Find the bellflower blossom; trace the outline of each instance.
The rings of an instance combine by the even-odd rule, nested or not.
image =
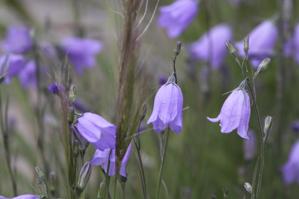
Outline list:
[[[223,63],[224,59],[227,54],[226,43],[232,39],[232,32],[230,27],[226,24],[221,24],[214,27],[206,33],[197,41],[190,45],[189,52],[192,58],[196,59],[210,63],[213,68],[216,69],[220,67]]]
[[[116,132],[116,125],[112,124],[99,115],[92,113],[88,112],[83,114],[84,115],[79,118],[78,119],[76,125],[75,123],[75,128],[77,129],[79,134],[90,143],[97,149],[104,150],[108,148],[112,149],[115,148]]]
[[[28,88],[36,86],[36,66],[37,68],[35,61],[31,60],[25,65],[24,69],[20,72],[18,76],[22,86],[25,88]]]
[[[25,67],[27,62],[25,58],[21,55],[12,54],[8,55],[4,55],[0,57],[0,65],[1,71],[3,71],[5,75],[5,82],[8,83],[10,82],[12,78],[18,75]]]
[[[290,37],[286,43],[285,42],[284,49],[284,53],[286,57],[293,57],[297,64],[299,64],[299,24],[298,24],[295,26],[294,33],[291,38]]]
[[[147,122],[148,125],[152,123],[155,131],[159,133],[166,129],[168,126],[174,133],[179,133],[182,129],[183,102],[183,95],[181,90],[179,86],[175,83],[169,80],[166,84],[162,85],[156,94],[154,101],[154,105],[152,113],[150,117]]]
[[[237,132],[239,136],[245,139],[249,139],[248,133],[248,129],[250,118],[250,114],[251,110],[250,105],[250,99],[247,92],[243,89],[242,88],[238,88],[233,91],[232,92],[225,101],[221,109],[220,113],[216,118],[212,118],[208,117],[209,122],[220,122],[221,132],[224,133],[230,133],[237,128]]]
[[[299,141],[297,141],[293,146],[289,155],[288,161],[286,162],[282,168],[283,179],[285,184],[298,183],[299,183]]]
[[[243,144],[244,154],[244,159],[247,160],[251,160],[255,157],[256,151],[256,139],[255,135],[253,131],[249,130],[248,133],[248,135],[249,139],[246,139]]]
[[[33,43],[29,28],[25,26],[21,25],[12,25],[7,29],[6,36],[2,44],[2,47],[5,52],[10,53],[24,53],[28,51],[32,48]]]
[[[278,32],[277,28],[273,22],[269,20],[266,20],[260,24],[251,31],[248,36],[249,40],[249,49],[248,54],[249,58],[251,61],[252,65],[256,68],[262,60],[268,57],[273,56],[274,52],[274,48],[278,37]],[[243,46],[243,41],[241,41],[236,44],[236,48],[237,48],[241,57],[245,57],[245,54]]]
[[[108,175],[110,176],[114,176],[116,172],[116,160],[115,149],[109,149],[101,150],[97,149],[91,161],[90,160],[91,165],[96,166],[101,166],[106,173],[109,165],[109,171]],[[126,152],[123,158],[121,163],[120,174],[121,176],[126,177],[127,175],[126,169],[129,158],[131,154],[132,148],[131,143],[128,147]],[[109,155],[110,157],[110,165],[109,162]]]
[[[101,42],[96,40],[72,37],[68,37],[63,40],[61,44],[62,49],[67,56],[71,64],[75,67],[75,71],[80,75],[82,74],[85,68],[90,68],[95,66],[96,64],[96,57],[101,51],[103,46]]]
[[[14,197],[8,197],[0,196],[0,199],[39,199],[41,198],[37,195],[29,194],[23,194],[25,195],[21,195]]]
[[[169,37],[172,38],[178,37],[191,23],[196,16],[197,15],[198,7],[198,1],[196,0],[176,0],[175,2],[170,5],[160,7],[160,15],[158,19],[158,25],[166,30]]]

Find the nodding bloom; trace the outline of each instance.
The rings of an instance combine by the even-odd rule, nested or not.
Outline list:
[[[40,199],[40,196],[31,194],[25,194],[23,195],[22,195],[14,197],[8,197],[0,196],[0,199]]]
[[[244,159],[247,160],[251,160],[255,157],[256,151],[256,139],[255,135],[253,131],[249,130],[248,133],[248,135],[249,139],[246,139],[243,144],[244,154]]]
[[[179,86],[170,79],[166,84],[162,85],[156,94],[154,101],[154,105],[152,113],[146,124],[152,124],[155,131],[159,133],[169,127],[173,132],[178,133],[182,130],[183,100],[183,95],[181,90]]]
[[[282,168],[283,179],[285,184],[298,183],[299,183],[299,141],[297,141],[293,146],[289,155],[289,157],[287,163],[284,164]]]
[[[101,166],[103,170],[107,173],[108,167],[109,165],[109,170],[108,175],[110,176],[114,176],[116,172],[116,160],[115,149],[109,149],[101,150],[97,149],[91,161],[90,160],[91,165],[96,166]],[[122,160],[120,170],[120,175],[124,177],[128,176],[127,175],[126,169],[129,158],[131,154],[132,148],[131,143],[128,147],[126,152]],[[109,161],[110,160],[110,164]]]
[[[80,135],[97,149],[104,150],[108,148],[112,148],[111,149],[115,148],[116,132],[116,125],[112,124],[99,115],[92,113],[88,112],[83,114],[80,118],[78,118],[77,122],[75,125],[75,127]]]
[[[285,56],[289,57],[293,57],[297,64],[298,63],[299,65],[299,24],[297,24],[294,30],[294,32],[291,38],[290,37],[286,43],[285,42],[284,48],[284,52]]]
[[[20,72],[18,76],[22,86],[25,88],[28,88],[36,86],[36,71],[37,67],[35,61],[31,60],[25,65],[24,69]]]
[[[5,52],[10,53],[24,53],[30,50],[31,50],[33,43],[29,28],[25,26],[21,25],[13,25],[8,27],[5,38],[2,44],[2,47]]]
[[[80,75],[83,74],[84,69],[94,67],[96,64],[96,57],[101,51],[103,46],[101,42],[96,40],[83,38],[69,37],[63,40],[61,44],[62,49],[68,58],[71,64],[75,67],[75,71]]]
[[[268,57],[273,56],[274,52],[274,48],[278,37],[278,32],[277,28],[273,22],[269,20],[266,20],[260,24],[251,31],[248,36],[249,40],[249,49],[248,54],[249,58],[251,61],[252,65],[256,68],[262,60]],[[245,55],[243,41],[241,41],[236,44],[236,48],[237,48],[241,57],[245,57]]]
[[[189,52],[192,58],[210,63],[213,68],[216,69],[220,67],[222,65],[225,58],[227,54],[226,43],[232,39],[232,32],[230,26],[229,26],[225,24],[221,24],[214,27],[206,33],[198,40],[192,44],[191,45],[189,49]]]
[[[0,71],[4,71],[3,72],[5,76],[5,82],[8,83],[10,82],[12,78],[18,76],[20,73],[25,67],[27,62],[25,58],[21,55],[9,54],[11,55],[4,55],[0,57]]]
[[[170,5],[160,7],[160,15],[158,19],[158,25],[166,30],[169,37],[172,38],[178,37],[191,23],[196,16],[197,15],[198,7],[198,1],[196,0],[176,0],[175,2]]]
[[[237,128],[237,132],[239,136],[245,139],[249,139],[248,132],[251,108],[250,107],[250,99],[247,92],[243,89],[242,88],[238,88],[233,91],[232,92],[225,101],[218,116],[216,118],[212,118],[208,117],[207,119],[211,122],[220,122],[221,132],[224,133],[230,133]]]

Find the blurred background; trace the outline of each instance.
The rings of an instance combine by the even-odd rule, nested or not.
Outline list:
[[[273,118],[273,124],[265,150],[265,166],[260,198],[299,198],[299,187],[297,183],[286,184],[283,180],[282,166],[287,162],[292,145],[298,140],[298,127],[294,123],[299,117],[298,94],[299,84],[299,64],[291,57],[284,54],[285,43],[292,37],[296,25],[299,21],[299,1],[292,0],[199,0],[197,15],[179,37],[170,38],[164,28],[158,26],[159,7],[174,3],[170,0],[160,0],[158,8],[155,13],[156,1],[149,1],[148,8],[144,20],[137,26],[141,31],[147,28],[140,41],[137,57],[138,65],[142,80],[135,94],[146,96],[147,119],[152,110],[153,98],[162,80],[167,78],[172,72],[172,59],[177,40],[182,41],[183,47],[177,62],[178,83],[184,94],[184,113],[183,132],[177,135],[171,132],[163,178],[166,183],[160,198],[251,198],[242,185],[246,182],[251,182],[256,158],[254,150],[249,158],[245,155],[245,140],[239,137],[236,132],[221,135],[219,125],[208,122],[207,116],[216,117],[228,93],[238,86],[243,79],[241,72],[232,55],[227,53],[221,66],[215,69],[206,62],[192,59],[188,49],[192,43],[196,41],[215,25],[226,23],[232,31],[231,43],[240,41],[258,25],[266,20],[273,20],[278,28],[278,35],[271,61],[266,70],[259,75],[256,81],[257,102],[262,119],[270,114]],[[103,47],[96,57],[96,64],[92,67],[86,68],[82,74],[71,71],[72,81],[76,88],[76,96],[82,112],[88,111],[100,114],[109,121],[113,121],[117,96],[120,37],[123,19],[121,1],[115,0],[2,0],[0,10],[0,39],[4,40],[11,25],[24,25],[30,28],[38,48],[35,53],[25,55],[31,57],[39,55],[39,63],[48,69],[38,81],[38,87],[24,87],[18,78],[12,79],[9,83],[1,85],[2,105],[8,102],[8,120],[9,138],[12,169],[15,174],[19,194],[24,193],[40,193],[40,187],[34,168],[37,166],[44,170],[46,162],[49,174],[49,180],[60,198],[65,198],[65,193],[63,145],[59,136],[61,125],[60,106],[57,97],[48,91],[48,86],[53,82],[61,81],[60,68],[65,59],[60,57],[52,58],[47,50],[60,46],[64,38],[77,35],[100,41]],[[149,130],[140,136],[142,158],[145,171],[145,176],[149,198],[154,198],[160,161],[159,141],[156,132]],[[142,198],[142,189],[138,171],[138,164],[135,151],[128,162],[126,192],[127,198]],[[6,163],[3,139],[1,136],[0,161],[0,195],[13,196],[9,173]],[[103,178],[99,168],[94,168],[83,198],[96,198],[97,190]],[[249,126],[254,135],[259,132],[254,112]],[[89,146],[83,162],[91,159],[94,149]],[[43,133],[44,147],[41,153],[38,140],[41,130]],[[145,9],[145,0],[139,14],[141,18]]]

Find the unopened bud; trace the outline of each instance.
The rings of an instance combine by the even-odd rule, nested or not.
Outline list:
[[[227,43],[226,41],[226,46],[229,51],[229,53],[235,55],[236,51],[237,51],[235,47],[228,41]]]
[[[250,183],[249,182],[245,182],[244,185],[245,190],[249,193],[251,194],[252,192],[252,187]]]
[[[256,78],[258,74],[262,71],[266,69],[266,67],[267,67],[271,60],[270,58],[267,58],[263,59],[261,63],[259,65],[254,75],[254,78]]]
[[[91,174],[92,168],[90,163],[89,161],[85,163],[82,167],[80,171],[79,177],[77,185],[77,191],[82,192],[85,188],[89,180]]]
[[[272,117],[271,116],[267,116],[264,121],[264,132],[265,138],[264,136],[264,140],[265,142],[268,136],[269,132],[269,131],[271,127],[272,123]]]
[[[249,37],[246,37],[243,42],[245,43],[243,43],[244,47],[244,51],[247,56],[249,49]]]

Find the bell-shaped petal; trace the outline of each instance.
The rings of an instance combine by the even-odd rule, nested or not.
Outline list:
[[[28,88],[36,86],[36,65],[35,61],[32,60],[28,62],[27,63],[24,68],[19,74],[18,76],[22,86],[25,88]]]
[[[31,194],[23,194],[25,195],[21,195],[14,197],[8,197],[0,196],[0,199],[40,199],[40,196]]]
[[[114,176],[116,172],[116,160],[115,149],[109,149],[101,150],[97,149],[91,161],[90,160],[91,165],[96,166],[101,166],[105,172],[107,172],[109,166],[109,170],[108,175],[110,176]],[[121,165],[120,171],[120,175],[126,177],[127,175],[126,169],[129,158],[131,154],[132,147],[131,144],[130,144],[122,160]]]
[[[78,118],[77,122],[74,127],[78,130],[79,134],[96,148],[102,150],[109,148],[115,148],[116,130],[116,126],[112,124],[99,115],[93,113],[87,112],[89,113],[85,113],[79,118]]]
[[[293,146],[289,155],[289,157],[287,162],[282,168],[283,179],[285,184],[298,183],[299,183],[299,141],[297,141]]]
[[[249,40],[249,49],[248,54],[249,58],[251,61],[252,65],[256,68],[262,60],[266,58],[267,57],[273,56],[274,52],[274,48],[278,37],[278,32],[277,28],[273,22],[269,20],[266,20],[260,24],[250,32],[248,36]],[[241,42],[236,43],[236,47],[238,50],[239,54],[241,57],[245,57],[245,55],[243,41],[239,41]]]
[[[227,54],[226,43],[232,39],[232,32],[230,26],[229,26],[225,24],[221,24],[214,27],[206,33],[198,40],[192,44],[191,45],[189,49],[189,52],[192,58],[195,59],[209,63],[215,69],[217,69],[222,65],[225,58]]]
[[[175,2],[167,6],[162,6],[160,9],[160,14],[158,19],[158,23],[160,27],[166,29],[167,33],[170,38],[174,38],[179,36],[191,23],[196,16],[197,15],[198,7],[198,1],[196,0],[176,0]]]
[[[237,128],[237,132],[239,136],[245,139],[248,139],[248,129],[250,117],[250,99],[247,92],[243,89],[238,88],[231,93],[225,101],[218,116],[215,118],[209,118],[208,116],[208,120],[212,122],[220,122],[221,132],[224,133],[230,133]]]
[[[153,124],[153,127],[156,132],[161,132],[167,128],[168,126],[173,132],[178,133],[181,131],[182,127],[183,96],[182,92],[180,88],[177,84],[173,83],[167,83],[160,87],[155,97],[153,110],[151,115],[147,122],[147,124]]]
[[[17,76],[25,67],[27,62],[25,58],[21,55],[11,54],[9,55],[4,55],[0,57],[0,69],[1,73],[5,74],[5,82],[8,83],[10,82],[12,78]]]
[[[90,68],[95,66],[96,64],[96,57],[101,51],[103,46],[101,42],[96,40],[83,38],[69,37],[64,39],[61,43],[61,45],[62,49],[67,56],[71,64],[75,67],[75,71],[80,75],[82,74],[85,68]]]
[[[29,28],[25,26],[21,25],[13,25],[8,27],[5,38],[2,44],[2,47],[5,52],[10,53],[24,53],[28,51],[32,48],[33,43]]]
[[[293,34],[287,41],[284,46],[284,55],[287,57],[292,57],[298,65],[299,63],[299,24],[297,24],[294,29],[294,33]]]

